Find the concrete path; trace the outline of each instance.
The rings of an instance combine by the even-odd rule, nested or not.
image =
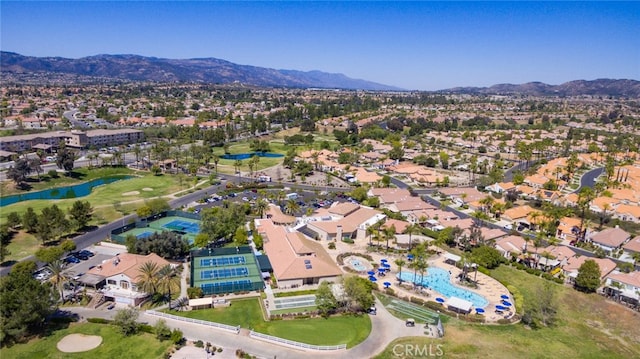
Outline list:
[[[138,322],[154,325],[160,319],[164,319],[169,327],[182,329],[184,337],[191,341],[201,340],[223,348],[225,352],[233,352],[237,349],[241,349],[253,355],[264,358],[297,359],[303,356],[316,359],[331,358],[342,355],[352,358],[368,358],[374,356],[386,348],[390,342],[399,337],[414,336],[424,336],[425,329],[420,325],[413,327],[406,327],[404,321],[397,318],[390,314],[376,298],[377,315],[371,315],[372,331],[365,341],[350,349],[334,351],[322,352],[311,350],[296,349],[259,340],[241,334],[236,334],[202,325],[165,318],[161,318],[141,312]],[[112,319],[115,315],[117,310],[92,309],[81,307],[67,307],[63,309],[79,314],[83,319],[94,317]]]

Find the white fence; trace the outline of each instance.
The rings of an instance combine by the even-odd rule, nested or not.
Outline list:
[[[313,345],[307,344],[285,339],[261,333],[256,332],[252,330],[250,333],[250,337],[271,342],[277,344],[289,346],[299,349],[309,349],[323,351],[337,350],[346,349],[346,344],[335,345],[331,346],[325,346]]]
[[[180,321],[199,324],[220,329],[229,331],[235,333],[233,334],[238,334],[240,331],[240,326],[233,326],[220,323],[213,322],[183,317],[161,312],[159,312],[152,310],[147,310],[146,312],[147,314]]]

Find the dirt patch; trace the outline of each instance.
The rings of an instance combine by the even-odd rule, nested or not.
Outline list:
[[[150,191],[153,191],[153,188],[146,187],[141,189],[143,190],[141,191],[148,191],[146,192]]]
[[[83,352],[91,350],[97,348],[101,344],[103,340],[101,336],[97,336],[81,334],[70,334],[61,339],[57,344],[57,349],[62,352],[69,353]]]
[[[138,191],[132,191],[123,193],[122,192],[122,196],[129,196],[138,195],[141,193]]]

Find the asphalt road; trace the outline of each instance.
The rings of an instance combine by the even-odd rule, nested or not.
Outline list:
[[[599,176],[604,172],[604,168],[600,167],[589,171],[587,172],[581,177],[580,182],[580,187],[573,192],[575,193],[579,192],[582,187],[593,187],[595,183],[595,179]]]

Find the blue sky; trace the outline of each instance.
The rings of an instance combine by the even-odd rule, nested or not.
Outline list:
[[[74,58],[99,54],[133,54],[169,58],[215,57],[237,63],[271,68],[333,72],[408,89],[432,90],[463,86],[488,86],[499,83],[520,83],[535,81],[557,84],[576,79],[619,78],[640,79],[640,2],[273,2],[214,2],[202,1],[144,2],[56,1],[42,2],[1,0],[0,5],[0,49],[32,56],[58,56]]]

